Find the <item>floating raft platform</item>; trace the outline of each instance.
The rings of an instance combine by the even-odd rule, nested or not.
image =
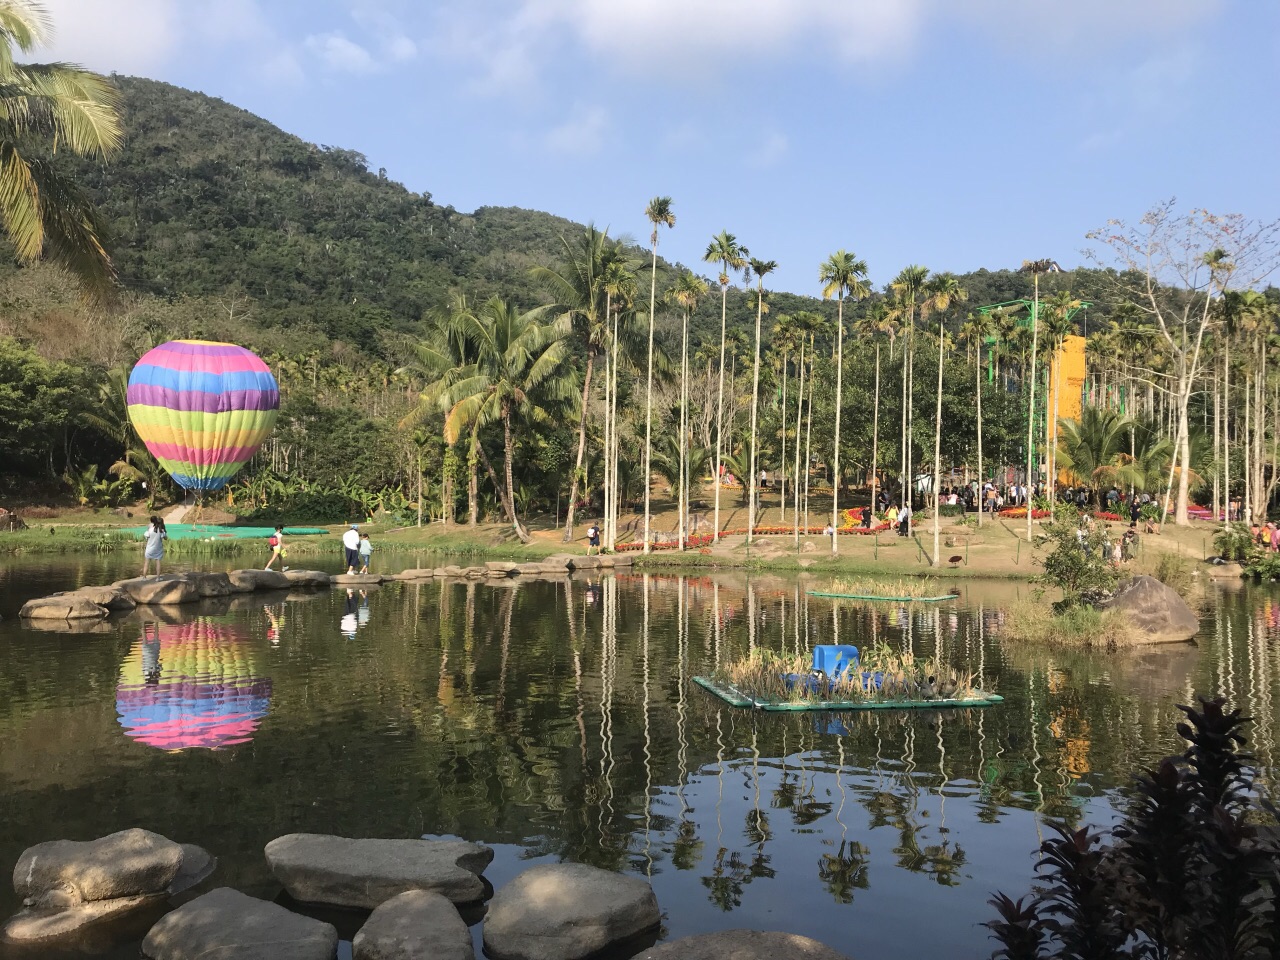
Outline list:
[[[831,711],[868,710],[981,708],[1003,703],[1003,696],[983,693],[980,697],[958,699],[942,699],[918,701],[847,701],[843,700],[795,702],[791,701],[762,701],[751,697],[729,684],[721,684],[708,677],[695,675],[694,682],[732,706],[774,712]]]
[[[845,599],[865,601],[936,603],[959,598],[959,594],[950,594],[931,597],[860,595],[818,591],[806,591],[806,595],[816,597]]]

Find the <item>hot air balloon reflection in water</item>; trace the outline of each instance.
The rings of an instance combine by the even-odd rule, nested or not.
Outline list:
[[[233,344],[192,340],[175,340],[147,351],[131,371],[127,391],[128,415],[142,441],[178,485],[197,494],[221,489],[259,449],[274,427],[279,407],[278,384],[265,363],[251,351]]]
[[[229,625],[204,618],[180,625],[144,624],[143,635],[124,662],[117,691],[117,713],[126,736],[160,749],[218,748],[248,742],[270,706],[271,679],[256,677],[252,648],[245,635]]]

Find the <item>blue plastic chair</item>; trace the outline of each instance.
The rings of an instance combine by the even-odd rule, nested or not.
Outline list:
[[[813,657],[812,670],[821,673],[831,680],[842,679],[850,667],[857,668],[859,654],[856,645],[818,645],[813,648]]]

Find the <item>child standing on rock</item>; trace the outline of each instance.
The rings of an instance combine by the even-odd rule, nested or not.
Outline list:
[[[359,573],[364,574],[369,574],[369,566],[372,550],[372,546],[368,533],[363,533],[360,537],[358,552],[361,565]]]

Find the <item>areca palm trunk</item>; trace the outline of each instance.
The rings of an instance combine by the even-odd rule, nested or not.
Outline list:
[[[650,550],[651,502],[651,449],[653,366],[656,283],[656,252],[657,244],[655,227],[651,276],[651,290],[648,339],[645,448],[643,481],[644,485],[644,500],[643,553],[648,554]]]
[[[680,430],[678,448],[680,459],[678,490],[678,549],[684,552],[688,521],[688,439],[687,416],[688,390],[688,311],[683,311],[680,412]]]
[[[942,397],[945,326],[943,319],[939,318],[939,344],[937,391],[935,426],[934,473],[933,491],[934,501],[932,566],[936,567],[940,565],[940,526],[941,454],[940,449],[941,433]]]
[[[609,542],[609,528],[610,516],[609,503],[615,480],[612,472],[611,455],[614,425],[611,418],[612,384],[612,368],[613,360],[611,348],[607,346],[605,354],[603,408],[604,420],[602,486],[603,498],[601,523],[604,542]]]
[[[1038,343],[1038,308],[1039,304],[1038,285],[1038,272],[1034,276],[1034,297],[1032,315],[1032,343],[1030,360],[1029,393],[1025,484],[1027,492],[1026,501],[1026,536],[1028,543],[1032,541],[1032,529],[1033,513],[1031,497],[1033,458],[1035,393],[1036,383],[1035,369]]]
[[[833,435],[832,504],[832,536],[831,551],[833,556],[838,555],[838,534],[839,528],[838,495],[840,477],[839,468],[839,453],[842,394],[843,295],[838,300],[836,367],[836,391]]]
[[[982,399],[981,340],[978,341],[975,387],[977,426],[977,443],[978,491],[977,501],[978,511],[977,525],[980,530],[982,524],[983,508],[985,500],[984,492],[985,477],[983,469],[982,430]]]
[[[902,365],[901,408],[900,471],[900,499],[905,501],[909,495],[908,470],[908,429],[907,425],[908,395],[908,385],[907,367],[909,348],[904,339],[904,350],[901,361]]]
[[[874,516],[878,486],[878,426],[880,375],[880,344],[876,343],[875,388],[873,406],[873,458],[871,474],[870,495],[870,507]]]
[[[813,386],[814,360],[813,356],[815,339],[811,334],[810,341],[810,359],[808,376],[809,390],[806,428],[804,486],[804,527],[809,528],[809,501],[810,473],[809,466],[812,462],[811,455],[812,422],[813,406]]]
[[[793,485],[793,515],[794,537],[797,548],[799,544],[800,490],[800,436],[804,394],[804,342],[802,336],[801,341],[798,368],[797,407],[796,427],[795,460],[795,479]]]
[[[612,423],[611,438],[611,447],[606,453],[606,459],[610,465],[613,484],[608,496],[608,507],[610,519],[610,550],[616,546],[620,500],[619,469],[619,456],[620,442],[617,413],[619,390],[618,382],[620,361],[618,340],[619,332],[619,311],[614,310],[611,347],[612,353],[612,382],[609,417]]]
[[[787,464],[786,451],[786,422],[788,377],[789,372],[787,351],[784,345],[782,361],[782,380],[781,415],[780,419],[781,427],[781,467],[779,471],[780,503],[780,512],[779,523],[785,523],[786,495],[786,469]]]
[[[759,373],[761,352],[761,330],[763,303],[762,284],[757,296],[758,304],[755,332],[755,344],[753,366],[753,385],[751,410],[749,471],[750,495],[748,509],[747,543],[751,544],[759,506],[759,479],[757,474]]]
[[[724,371],[726,352],[727,324],[727,278],[722,278],[722,320],[720,342],[720,356],[718,372],[718,392],[716,431],[715,490],[713,543],[718,543],[720,536],[720,511],[722,470],[724,410]]]
[[[594,351],[588,348],[581,399],[577,451],[574,471],[572,475],[564,532],[562,542],[572,542],[575,508],[584,457],[586,438],[586,423],[594,360]]]

